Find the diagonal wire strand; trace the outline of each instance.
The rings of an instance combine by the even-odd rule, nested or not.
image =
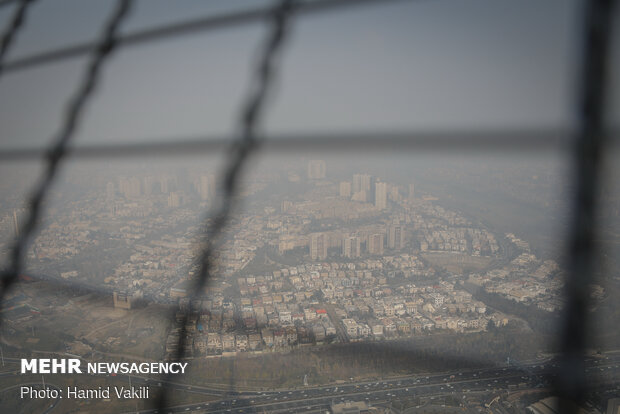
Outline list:
[[[129,12],[133,0],[119,0],[111,17],[105,25],[101,40],[90,62],[82,82],[78,88],[77,92],[68,104],[60,130],[54,139],[51,149],[46,158],[47,162],[44,175],[30,196],[28,203],[29,211],[22,231],[12,247],[9,258],[10,262],[9,267],[2,275],[0,282],[0,311],[2,306],[3,299],[9,289],[18,279],[23,267],[25,252],[39,222],[45,197],[54,180],[60,165],[67,153],[68,147],[78,125],[87,102],[92,95],[100,79],[101,70],[106,60],[117,44],[116,37],[120,26]]]
[[[180,22],[152,27],[119,36],[119,43],[121,47],[159,41],[185,35],[212,30],[235,27],[241,25],[270,19],[271,8],[261,6],[252,9],[206,16]],[[14,59],[6,63],[5,72],[12,72],[75,58],[89,53],[96,45],[89,42],[85,42],[46,51]],[[361,6],[367,4],[381,4],[408,1],[422,1],[420,0],[314,0],[310,1],[298,1],[296,5],[296,15],[327,12],[348,7]]]
[[[613,14],[614,0],[592,0],[585,3],[584,24],[584,40],[581,61],[581,81],[578,100],[579,129],[574,146],[574,175],[576,187],[572,225],[567,254],[569,258],[569,272],[565,287],[567,299],[561,336],[562,357],[559,374],[555,383],[555,390],[560,399],[560,413],[574,413],[581,412],[579,406],[583,403],[587,389],[587,381],[585,373],[585,352],[588,345],[589,325],[589,294],[588,285],[592,280],[596,257],[597,208],[599,204],[597,199],[600,183],[602,156],[607,144],[607,135],[604,128],[607,64],[609,57],[610,36],[613,24]]]
[[[0,8],[6,6],[7,6],[15,2],[17,0],[0,0]]]
[[[243,107],[240,121],[241,127],[241,134],[239,139],[232,144],[228,156],[228,162],[224,169],[223,178],[221,185],[222,194],[205,224],[206,228],[201,241],[202,247],[201,252],[198,257],[198,272],[195,278],[191,281],[189,307],[185,310],[180,326],[180,333],[176,350],[172,358],[178,361],[184,358],[185,354],[187,327],[195,299],[201,296],[205,286],[212,275],[218,241],[234,207],[235,196],[240,176],[249,156],[256,148],[258,143],[256,135],[257,125],[264,110],[264,105],[272,84],[276,65],[276,60],[286,36],[288,28],[289,16],[293,8],[293,0],[283,0],[272,10],[273,28],[263,49],[250,89],[249,96]],[[165,387],[159,394],[157,405],[160,410],[168,406],[168,392]]]
[[[4,68],[4,60],[8,51],[12,45],[15,39],[17,33],[22,27],[26,18],[27,9],[34,0],[21,0],[15,11],[9,24],[6,30],[3,34],[0,41],[0,76],[2,75]]]

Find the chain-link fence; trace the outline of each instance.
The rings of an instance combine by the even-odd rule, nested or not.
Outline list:
[[[186,308],[179,324],[180,334],[173,360],[184,359],[186,330],[194,299],[198,298],[213,272],[214,253],[232,212],[239,180],[250,157],[260,148],[267,152],[294,152],[306,149],[342,150],[353,144],[370,151],[394,149],[448,151],[528,151],[534,148],[555,150],[569,141],[573,145],[575,196],[573,207],[573,218],[567,255],[571,259],[566,283],[567,305],[565,309],[561,342],[563,358],[555,384],[555,393],[562,398],[561,412],[577,412],[577,407],[583,400],[587,386],[584,368],[584,356],[587,345],[589,295],[587,287],[593,270],[595,253],[597,200],[601,171],[601,157],[607,145],[607,132],[604,126],[606,84],[613,0],[586,0],[583,16],[583,50],[579,68],[581,75],[576,105],[580,110],[574,142],[566,139],[567,131],[535,131],[515,137],[508,132],[455,137],[449,134],[389,133],[377,138],[377,134],[333,137],[333,134],[272,138],[258,136],[255,128],[264,114],[264,102],[278,73],[278,58],[285,45],[290,26],[303,15],[374,3],[370,0],[350,0],[280,1],[273,6],[201,18],[120,35],[120,29],[132,7],[133,0],[120,0],[104,26],[99,40],[93,43],[82,43],[5,62],[6,55],[27,18],[28,9],[34,0],[0,2],[1,7],[13,6],[15,10],[0,43],[0,75],[86,55],[90,60],[76,92],[67,105],[61,127],[47,149],[0,150],[0,159],[9,160],[44,157],[46,170],[29,197],[27,217],[10,254],[10,263],[1,280],[0,303],[24,268],[25,252],[35,233],[50,186],[67,157],[113,157],[155,154],[189,153],[227,148],[227,159],[222,172],[222,195],[205,219],[200,253],[194,260],[198,270],[190,285],[190,306]],[[87,103],[100,82],[101,73],[109,56],[117,50],[175,37],[263,20],[270,28],[254,70],[252,82],[240,114],[238,137],[230,139],[190,140],[140,144],[106,145],[72,148],[72,139]],[[169,394],[165,389],[157,398],[157,406],[161,410],[169,405]]]

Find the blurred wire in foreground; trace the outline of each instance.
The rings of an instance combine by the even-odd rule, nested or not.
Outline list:
[[[28,6],[35,0],[21,0],[14,13],[5,32],[3,34],[0,41],[0,75],[2,74],[4,67],[4,60],[7,52],[14,41],[16,35],[24,23]]]
[[[0,311],[4,296],[12,284],[16,282],[22,270],[24,256],[31,238],[40,219],[43,201],[54,179],[68,149],[68,145],[78,125],[86,104],[94,91],[100,78],[101,69],[107,58],[117,45],[116,38],[120,25],[128,14],[132,0],[119,0],[117,5],[110,19],[105,25],[99,45],[95,50],[82,82],[74,96],[68,104],[60,131],[53,141],[51,149],[47,156],[47,161],[45,174],[35,188],[28,201],[28,213],[23,230],[18,237],[10,253],[10,266],[2,275],[0,297]]]
[[[585,3],[584,33],[582,59],[580,94],[578,101],[579,129],[574,148],[575,177],[576,189],[572,228],[568,246],[569,274],[566,282],[567,304],[563,321],[564,325],[561,338],[562,356],[560,371],[555,384],[557,393],[560,398],[560,413],[576,413],[580,411],[579,406],[583,403],[587,390],[584,359],[589,334],[588,317],[589,292],[587,284],[592,283],[596,250],[595,235],[597,228],[596,214],[598,205],[597,198],[600,182],[602,152],[606,143],[604,127],[605,84],[610,38],[612,25],[614,0],[590,0]]]
[[[256,8],[245,10],[206,16],[171,24],[161,25],[118,36],[118,42],[121,47],[159,41],[173,37],[192,34],[198,32],[234,27],[263,20],[268,21],[271,15],[271,8],[261,6]],[[18,58],[6,63],[5,68],[6,72],[21,70],[77,57],[90,53],[97,45],[87,42],[63,47]],[[421,1],[419,0],[312,0],[310,1],[298,1],[295,6],[297,15],[308,13],[328,12],[350,6],[358,6],[366,4],[384,4],[397,1]]]
[[[201,238],[201,251],[198,257],[198,273],[190,282],[189,293],[190,291],[189,306],[185,311],[181,321],[179,339],[172,359],[178,361],[184,358],[185,352],[187,329],[189,318],[192,313],[195,300],[203,294],[204,288],[210,277],[215,260],[214,254],[223,229],[227,222],[234,207],[235,196],[237,189],[239,177],[248,158],[257,146],[256,128],[264,109],[264,105],[271,86],[276,66],[276,60],[283,44],[288,30],[289,16],[293,8],[293,0],[282,0],[272,10],[273,28],[262,51],[250,88],[249,95],[242,109],[240,138],[232,143],[228,156],[228,161],[224,167],[223,180],[220,186],[222,193],[205,222],[206,229]],[[159,395],[157,407],[161,410],[168,406],[168,388],[163,388]]]
[[[539,153],[543,152],[558,153],[572,149],[574,132],[567,129],[475,130],[458,132],[450,131],[427,131],[413,129],[409,131],[379,130],[358,130],[343,132],[309,132],[290,134],[273,134],[256,136],[264,151],[270,154],[324,152],[369,153],[385,152],[448,153]],[[123,142],[104,144],[90,144],[71,147],[69,156],[74,159],[100,159],[139,158],[159,156],[207,154],[225,150],[229,145],[232,137],[224,136],[192,136],[183,138],[178,137],[156,140],[132,138]],[[18,162],[43,158],[47,150],[43,148],[29,148],[0,149],[0,162]],[[610,146],[617,150],[620,145],[620,131],[610,131]]]
[[[0,7],[3,7],[15,2],[17,0],[0,0]]]

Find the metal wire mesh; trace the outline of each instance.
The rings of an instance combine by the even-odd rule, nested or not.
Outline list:
[[[263,104],[277,65],[276,59],[287,32],[289,15],[293,9],[298,14],[372,2],[372,0],[322,0],[295,3],[285,0],[272,8],[263,8],[195,20],[119,36],[118,29],[128,14],[131,0],[120,0],[99,41],[95,44],[79,44],[1,64],[6,53],[22,24],[30,0],[20,1],[16,13],[3,37],[0,50],[0,74],[79,56],[92,52],[93,56],[84,79],[68,108],[62,126],[49,151],[26,149],[0,151],[0,160],[21,159],[45,156],[47,161],[46,174],[36,188],[29,202],[29,214],[23,231],[12,250],[10,269],[3,275],[0,303],[10,286],[16,282],[23,265],[24,252],[36,229],[45,196],[67,152],[84,107],[97,85],[100,71],[110,53],[118,47],[158,40],[169,37],[261,20],[271,21],[273,30],[262,54],[248,99],[242,111],[240,139],[232,143],[228,156],[222,187],[224,195],[207,221],[200,255],[197,260],[200,270],[190,290],[194,296],[199,295],[211,273],[218,237],[226,226],[234,201],[237,181],[247,160],[261,139],[256,132],[256,126],[264,109]],[[565,327],[562,339],[564,360],[554,391],[563,398],[562,412],[576,412],[576,405],[582,401],[586,387],[583,371],[583,356],[586,345],[588,300],[585,287],[591,274],[595,248],[594,240],[597,185],[600,173],[600,159],[605,145],[604,132],[605,73],[614,5],[612,0],[586,1],[584,50],[582,62],[579,129],[575,147],[575,172],[577,192],[569,254],[571,260],[567,291],[568,304],[565,315]],[[394,133],[389,147],[419,149],[480,148],[524,149],[543,144],[546,148],[555,150],[567,143],[560,138],[564,131],[530,132],[527,140],[516,140],[507,132],[505,140],[465,137],[457,142],[446,135]],[[74,156],[93,157],[114,157],[146,152],[167,154],[176,148],[182,152],[226,147],[228,139],[212,140],[196,139],[179,143],[171,142],[110,146],[96,146],[73,150]],[[270,151],[337,147],[330,137],[303,136],[293,140],[289,137],[272,140],[266,148]],[[183,317],[175,359],[183,359],[186,323],[192,306]],[[385,148],[386,140],[358,137],[361,146]],[[156,402],[160,410],[168,405],[168,395],[163,391]],[[4,0],[0,6],[12,3]]]
[[[544,130],[491,131],[441,132],[376,130],[372,131],[345,132],[257,136],[263,150],[268,154],[287,153],[309,153],[341,152],[354,153],[383,152],[392,153],[396,151],[448,153],[486,152],[535,153],[547,152],[552,153],[569,151],[574,141],[569,138],[573,133],[568,130]],[[153,142],[132,141],[128,139],[125,143],[96,145],[84,145],[71,147],[70,158],[77,159],[136,158],[156,156],[185,155],[214,152],[226,149],[233,137],[205,136],[170,139]],[[47,153],[46,149],[30,148],[0,149],[0,161],[17,162],[42,158]],[[620,141],[616,132],[610,135],[610,145],[617,146]]]
[[[224,169],[221,187],[223,194],[205,223],[206,230],[201,241],[202,246],[198,258],[198,273],[190,282],[190,305],[186,310],[181,321],[179,338],[176,351],[173,359],[180,362],[185,356],[185,345],[189,318],[194,310],[192,306],[196,298],[201,297],[205,286],[209,281],[213,268],[218,241],[234,207],[234,202],[240,175],[245,164],[259,143],[256,136],[256,128],[264,109],[264,104],[270,88],[276,67],[278,54],[287,34],[289,23],[289,17],[293,4],[291,0],[284,0],[272,11],[273,29],[265,45],[254,74],[254,81],[250,88],[250,92],[246,102],[243,107],[240,121],[241,127],[240,138],[233,143],[228,154],[228,161]],[[167,407],[168,398],[167,387],[159,395],[157,405],[160,410]]]
[[[19,5],[16,9],[5,32],[2,36],[0,42],[0,75],[1,77],[4,67],[4,61],[7,53],[14,41],[17,34],[24,23],[29,6],[34,0],[21,0]]]
[[[96,88],[100,78],[100,72],[107,59],[117,44],[116,33],[129,12],[133,0],[120,0],[110,19],[105,25],[100,41],[87,68],[83,81],[79,86],[75,95],[68,104],[63,122],[58,133],[54,138],[50,151],[47,155],[45,173],[28,200],[28,215],[23,228],[11,251],[9,269],[1,276],[0,307],[8,289],[17,281],[22,270],[25,252],[39,222],[45,198],[57,174],[59,168],[67,151],[67,147],[77,128],[86,104]]]
[[[212,16],[203,17],[174,24],[158,26],[127,34],[118,36],[118,46],[121,47],[138,45],[150,42],[155,42],[173,37],[193,34],[199,32],[228,28],[258,21],[271,19],[273,11],[271,7],[261,7],[253,9]],[[31,67],[35,67],[78,57],[88,53],[98,45],[91,43],[81,43],[24,57],[7,62],[4,68],[5,72],[20,71]],[[384,4],[399,1],[421,1],[419,0],[315,0],[311,1],[297,1],[296,8],[296,15],[329,12],[339,9],[367,4],[380,3]]]

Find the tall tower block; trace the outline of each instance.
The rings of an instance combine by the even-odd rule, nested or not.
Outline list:
[[[15,237],[19,237],[19,225],[18,220],[17,211],[15,208],[13,211],[13,220]]]

